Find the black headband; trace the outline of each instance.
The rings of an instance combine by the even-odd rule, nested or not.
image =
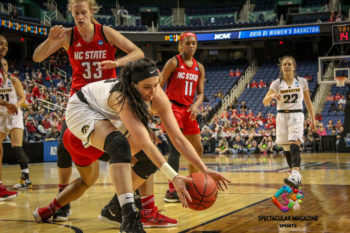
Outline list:
[[[138,83],[138,82],[151,77],[158,76],[158,69],[154,66],[155,67],[150,67],[142,71],[138,72],[134,72],[131,76],[133,82]]]

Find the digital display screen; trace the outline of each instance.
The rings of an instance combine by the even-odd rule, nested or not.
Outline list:
[[[239,39],[246,39],[267,37],[286,36],[302,35],[313,34],[319,34],[320,32],[320,26],[306,26],[302,27],[292,27],[284,28],[264,29],[257,30],[241,31],[239,33]]]
[[[283,28],[263,29],[254,30],[238,31],[223,32],[215,33],[196,33],[198,41],[206,41],[229,40],[248,39],[261,38],[265,38],[283,36],[307,35],[312,34],[320,34],[320,26],[305,26],[301,27],[287,27]],[[175,42],[179,40],[179,35],[174,34],[170,34],[165,36],[165,41],[173,41]]]
[[[47,36],[48,34],[48,28],[43,26],[39,26],[34,24],[20,22],[18,21],[6,19],[0,17],[0,23],[1,21],[0,27],[9,29],[22,32],[34,34],[39,35]]]
[[[333,43],[336,44],[345,43],[349,43],[350,41],[350,34],[349,36],[350,29],[350,25],[333,25],[332,28],[332,33]]]

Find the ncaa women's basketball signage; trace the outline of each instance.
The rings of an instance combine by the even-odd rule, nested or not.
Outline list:
[[[53,162],[57,161],[57,148],[58,142],[56,141],[44,141],[43,144],[43,152],[44,162]]]

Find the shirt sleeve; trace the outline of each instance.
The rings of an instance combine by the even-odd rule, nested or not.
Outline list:
[[[271,83],[271,84],[269,89],[274,90],[272,91],[278,92],[279,86],[279,79],[275,80]]]
[[[301,81],[300,79],[302,85],[303,91],[305,91],[309,90],[308,83],[306,79],[302,78],[301,77]]]

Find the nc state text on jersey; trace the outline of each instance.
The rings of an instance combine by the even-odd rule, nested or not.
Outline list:
[[[74,52],[74,59],[79,60],[97,60],[106,59],[107,51],[105,50],[98,50],[96,51],[80,51]]]
[[[194,81],[197,81],[198,79],[198,75],[196,74],[187,73],[183,72],[179,72],[177,76],[177,78],[182,79]]]

